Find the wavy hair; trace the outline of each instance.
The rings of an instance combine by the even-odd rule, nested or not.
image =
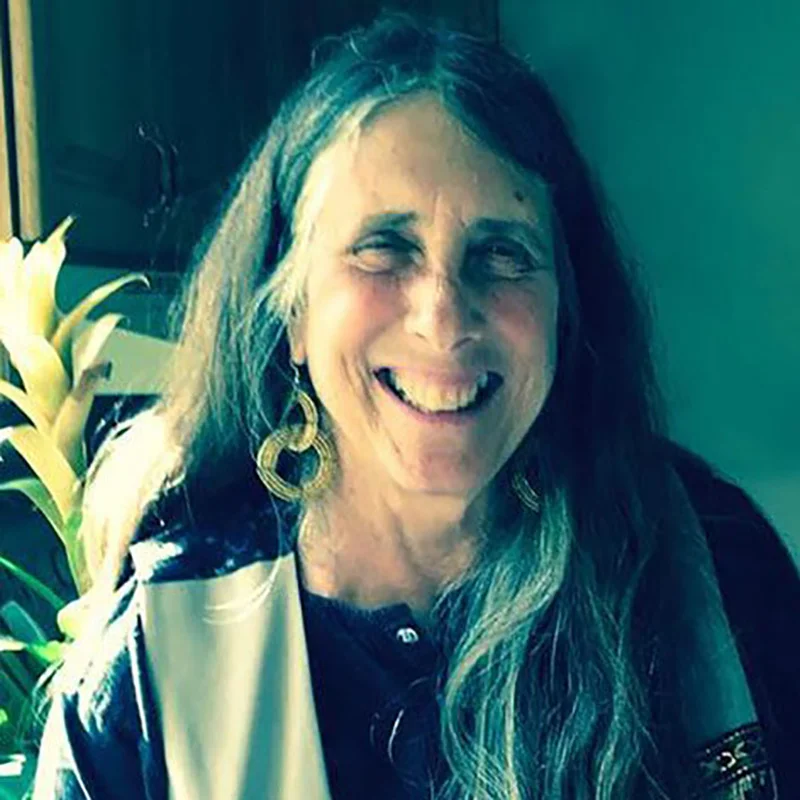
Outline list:
[[[658,614],[645,612],[646,585],[658,586],[654,555],[670,523],[659,501],[665,462],[658,444],[664,423],[650,349],[649,313],[631,264],[622,255],[600,193],[548,89],[528,65],[495,44],[404,16],[392,15],[318,46],[309,77],[286,99],[231,186],[218,217],[197,248],[194,265],[174,312],[175,355],[155,405],[128,421],[102,446],[88,477],[83,531],[98,604],[116,587],[130,542],[148,509],[165,486],[177,482],[219,493],[252,468],[252,458],[264,436],[286,419],[291,387],[286,329],[290,314],[303,303],[302,252],[310,205],[304,201],[308,168],[331,144],[371,114],[420,92],[432,92],[466,128],[499,156],[542,179],[549,188],[559,238],[558,276],[562,295],[556,376],[545,407],[496,481],[506,504],[502,528],[463,576],[442,591],[431,614],[446,646],[447,669],[440,688],[440,739],[448,770],[436,793],[439,800],[573,800],[663,797],[671,782],[659,756],[659,723],[650,701]],[[524,471],[541,496],[541,513],[534,518],[521,512],[508,486],[511,465]]]

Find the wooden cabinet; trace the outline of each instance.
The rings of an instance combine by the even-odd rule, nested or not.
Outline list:
[[[426,0],[389,4],[374,0],[114,0],[0,0],[7,3],[7,60],[13,111],[13,167],[4,170],[11,202],[8,220],[16,219],[17,232],[26,240],[37,239],[70,212],[80,218],[70,234],[70,259],[74,263],[129,266],[170,271],[182,269],[201,228],[212,213],[230,177],[286,91],[308,66],[312,43],[320,37],[369,21],[383,5],[441,17],[468,31],[497,36],[496,0]]]

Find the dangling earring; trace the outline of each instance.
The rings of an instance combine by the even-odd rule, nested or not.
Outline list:
[[[320,494],[330,485],[333,477],[335,453],[331,439],[320,429],[318,412],[313,400],[300,386],[300,374],[296,365],[292,362],[294,374],[293,398],[299,405],[305,418],[303,425],[289,425],[277,429],[267,436],[257,452],[256,463],[258,475],[268,490],[281,499],[291,502],[307,501]],[[316,451],[319,461],[317,471],[311,479],[298,485],[291,484],[277,473],[277,464],[280,454],[286,449],[299,454],[311,447]]]
[[[516,469],[512,475],[511,484],[514,491],[523,506],[534,514],[538,514],[541,508],[541,503],[538,493],[533,489],[524,473],[521,469]]]

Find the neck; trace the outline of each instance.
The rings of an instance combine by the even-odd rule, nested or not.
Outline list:
[[[424,619],[443,585],[463,573],[471,562],[480,543],[485,502],[473,503],[468,509],[449,498],[418,498],[395,505],[346,492],[340,492],[305,513],[301,525],[298,550],[303,584],[309,591],[366,609],[406,602],[418,619]]]

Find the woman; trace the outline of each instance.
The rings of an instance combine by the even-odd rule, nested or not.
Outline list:
[[[94,543],[94,621],[59,677],[42,742],[35,797],[310,798],[763,798],[800,796],[800,774],[790,751],[800,737],[799,654],[789,651],[800,602],[800,580],[778,537],[742,493],[664,440],[644,312],[586,169],[547,90],[525,65],[488,42],[389,17],[328,45],[307,82],[286,101],[245,167],[201,253],[187,293],[174,370],[158,402],[107,443],[93,468],[84,535]]]

